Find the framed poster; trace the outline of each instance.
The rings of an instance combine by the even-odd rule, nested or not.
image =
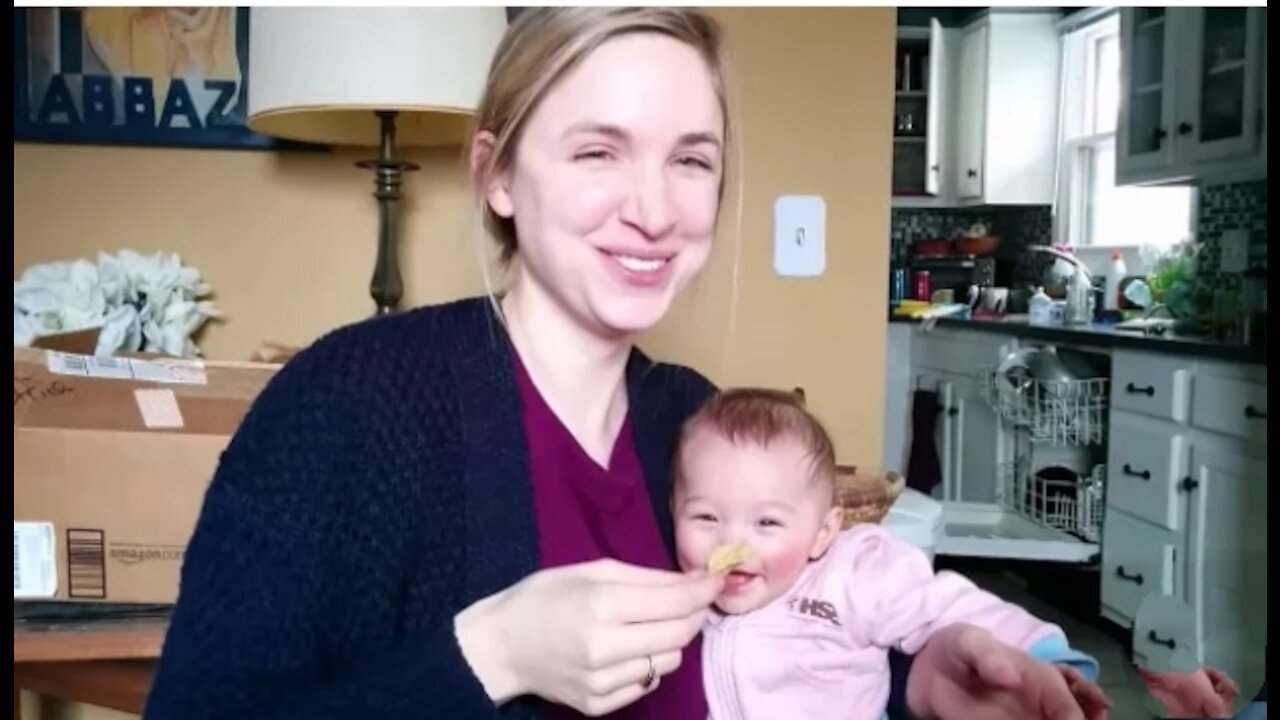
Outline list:
[[[247,127],[250,9],[230,7],[93,7],[65,8],[14,8],[14,141],[224,149],[279,149],[309,147],[257,134]]]

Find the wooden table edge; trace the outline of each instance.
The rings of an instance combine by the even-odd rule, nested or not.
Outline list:
[[[166,629],[165,624],[157,623],[124,628],[80,629],[21,629],[14,627],[14,663],[155,659],[160,656]]]

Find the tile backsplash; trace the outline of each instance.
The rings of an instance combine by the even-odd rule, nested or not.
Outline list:
[[[918,240],[952,236],[955,231],[969,228],[979,222],[986,224],[991,233],[1002,239],[998,255],[1016,256],[1021,248],[1029,244],[1047,244],[1051,238],[1052,226],[1051,208],[1047,206],[992,206],[985,207],[950,209],[913,209],[896,208],[892,210],[890,224],[892,256],[895,263],[904,262],[909,255],[912,244]]]
[[[896,208],[891,211],[890,231],[891,237],[891,260],[896,267],[907,263],[912,245],[918,240],[949,237],[956,231],[968,228],[979,222],[986,224],[990,233],[1002,239],[995,256],[1001,266],[1013,267],[1027,245],[1050,243],[1052,235],[1052,219],[1051,206],[990,206],[951,209]]]
[[[998,261],[997,284],[1023,286],[1042,276],[1052,261],[1048,256],[1024,252],[1027,246],[1049,244],[1052,240],[1053,215],[1051,206],[991,206],[970,208],[895,208],[890,212],[891,258],[895,267],[908,264],[912,244],[919,240],[951,236],[956,231],[982,222],[1002,241],[995,255]],[[1196,237],[1198,245],[1198,275],[1207,289],[1239,287],[1239,275],[1219,273],[1220,242],[1225,231],[1241,229],[1249,232],[1249,266],[1267,268],[1267,184],[1263,181],[1205,185],[1199,191]],[[1085,260],[1091,266],[1106,261],[1100,251]],[[1130,270],[1141,272],[1140,263],[1131,263]],[[1100,265],[1095,271],[1105,271]]]
[[[1253,182],[1211,185],[1202,187],[1199,194],[1199,217],[1196,237],[1200,245],[1197,270],[1202,277],[1209,278],[1219,275],[1220,241],[1224,232],[1231,230],[1245,230],[1249,232],[1249,266],[1267,267],[1267,189],[1266,180]]]

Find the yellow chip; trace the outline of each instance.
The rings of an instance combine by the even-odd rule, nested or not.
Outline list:
[[[713,552],[708,561],[709,570],[714,573],[727,573],[740,566],[751,558],[751,552],[749,547],[743,544],[722,546]]]

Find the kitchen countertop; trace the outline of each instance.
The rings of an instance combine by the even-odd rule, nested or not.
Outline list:
[[[1005,319],[991,319],[939,318],[936,322],[938,327],[974,330],[1054,343],[1130,349],[1240,363],[1267,365],[1267,347],[1251,347],[1215,339],[1211,337],[1178,335],[1171,332],[1160,335],[1154,335],[1115,329],[1114,325],[1098,324],[1087,326],[1039,326],[1029,324],[1024,317],[1013,316]],[[919,324],[923,321],[909,318],[893,317],[891,323]]]

